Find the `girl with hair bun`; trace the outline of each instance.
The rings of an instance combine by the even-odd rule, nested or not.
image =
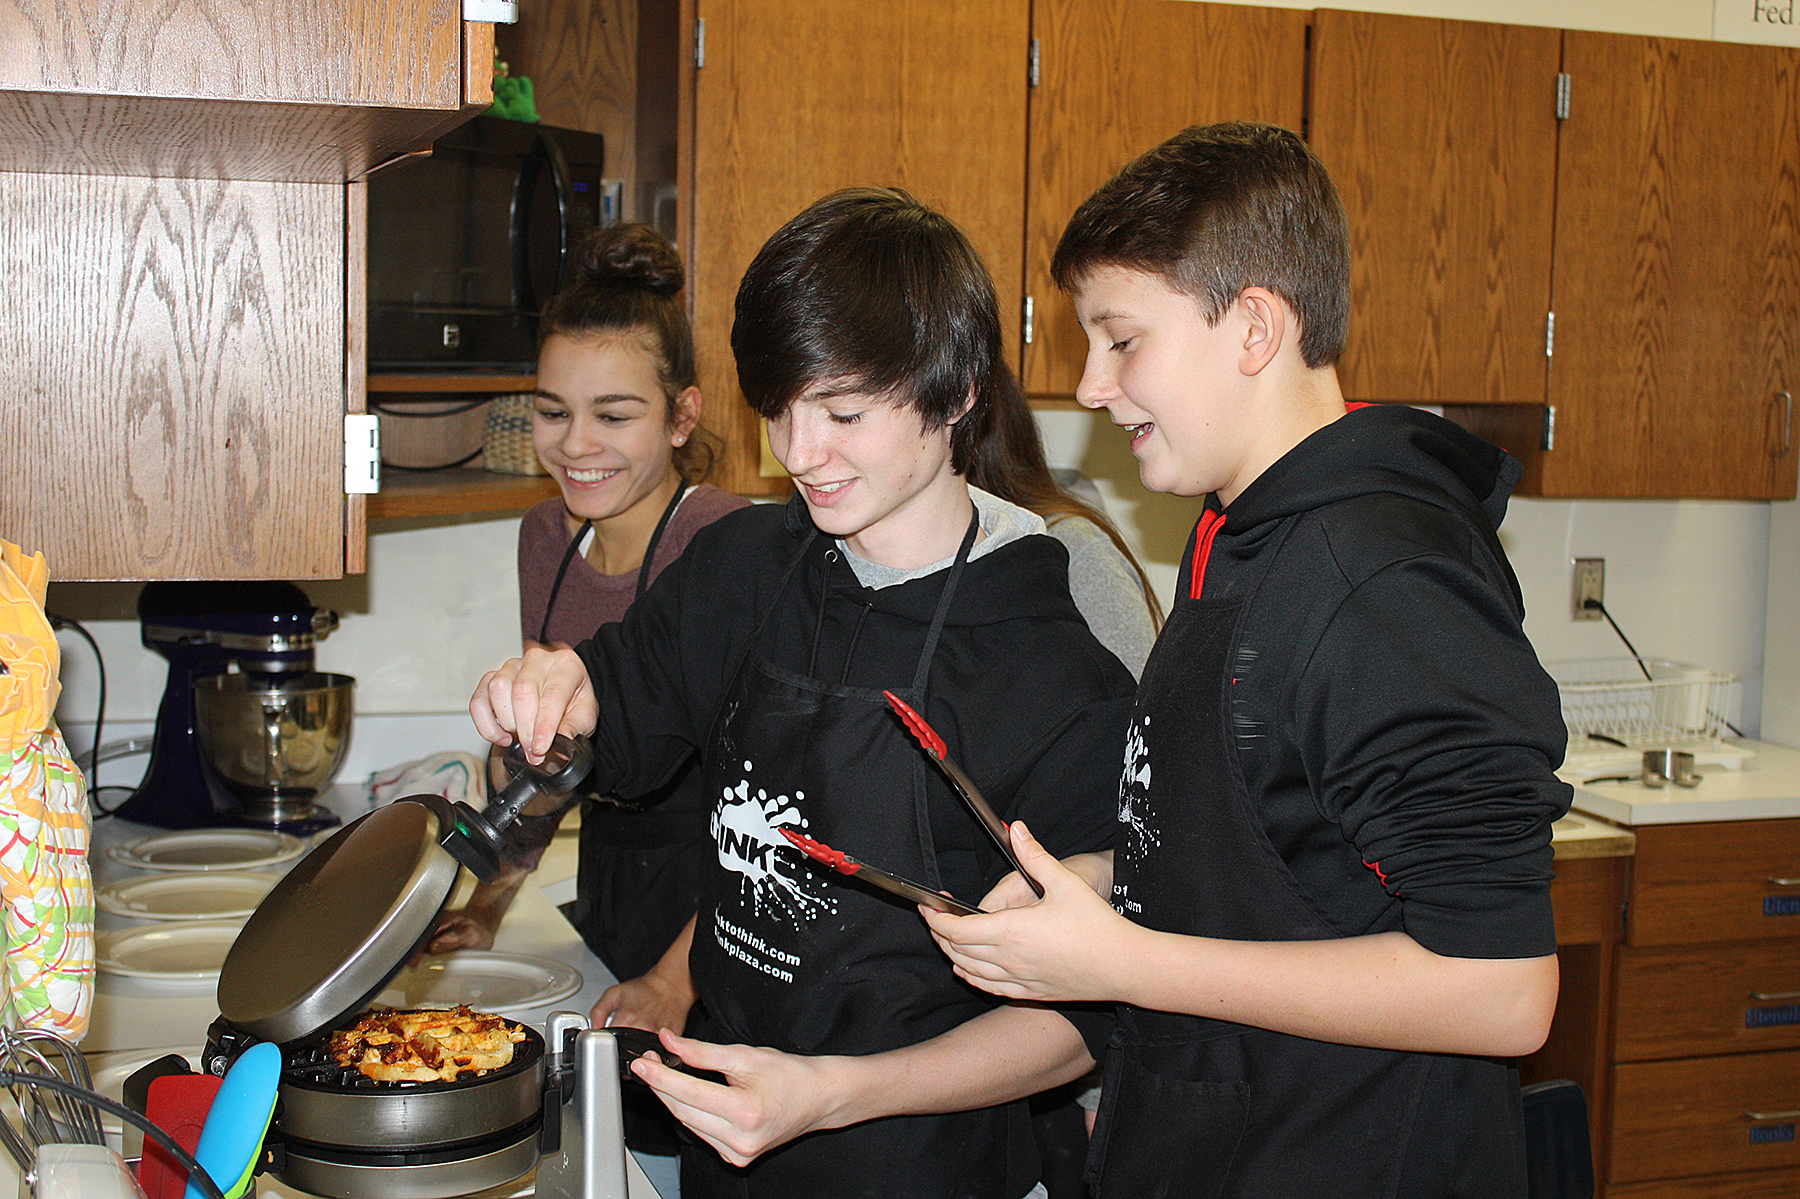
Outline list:
[[[532,425],[534,449],[562,494],[531,509],[522,521],[517,549],[524,645],[571,645],[618,620],[702,527],[749,502],[704,483],[716,452],[697,425],[701,412],[692,330],[681,298],[684,269],[675,247],[649,226],[629,223],[592,231],[578,246],[569,282],[542,310]],[[589,946],[624,984],[602,1001],[621,1023],[680,1026],[692,994],[664,995],[658,978],[645,979],[695,913],[700,872],[712,849],[698,771],[689,766],[627,807],[592,795],[582,801],[578,891],[571,917]],[[548,844],[565,811],[525,815],[508,830],[512,851],[498,878],[477,888],[467,906],[444,916],[430,949],[490,948],[501,918]],[[669,986],[686,987],[685,970]]]

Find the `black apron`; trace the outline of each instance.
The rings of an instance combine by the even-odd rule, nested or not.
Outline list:
[[[641,976],[657,963],[692,915],[707,858],[706,805],[700,795],[697,763],[688,763],[663,787],[628,804],[592,794],[584,798],[578,837],[577,897],[562,909],[588,945],[621,981]],[[679,481],[647,544],[636,580],[634,603],[647,589],[657,548],[687,489],[686,480]],[[559,566],[546,605],[539,641],[546,640],[548,621],[567,571],[592,523],[585,520],[573,536]]]
[[[1161,1196],[1435,1199],[1452,1195],[1523,1199],[1522,1122],[1516,1075],[1496,1061],[1328,1044],[1234,1024],[1122,1005],[1111,1041],[1088,1173],[1098,1199],[1154,1199]],[[1322,918],[1266,835],[1229,740],[1234,654],[1250,599],[1183,598],[1174,607],[1145,666],[1128,741],[1119,844],[1115,850],[1113,905],[1134,921],[1159,931],[1241,940],[1313,940],[1341,936]]]
[[[706,879],[690,964],[706,1012],[695,1034],[707,1040],[760,1045],[800,1054],[871,1054],[927,1040],[986,1010],[991,1004],[955,978],[913,905],[817,866],[789,846],[776,830],[785,825],[935,888],[942,886],[927,809],[927,760],[892,713],[881,690],[849,686],[785,668],[763,657],[754,638],[714,726],[703,769],[720,863]],[[704,1144],[684,1151],[681,1184],[684,1199],[723,1196],[824,1199],[846,1196],[978,1199],[1015,1199],[1035,1181],[1033,1172],[1009,1172],[1010,1152],[1031,1139],[1023,1103],[973,1112],[888,1118],[798,1138],[743,1169],[729,1166]],[[896,693],[922,712],[936,643],[978,527],[973,520],[951,568],[909,687]],[[776,613],[816,531],[788,571],[757,633]]]

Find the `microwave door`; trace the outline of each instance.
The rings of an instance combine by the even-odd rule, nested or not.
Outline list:
[[[514,312],[526,315],[534,325],[544,303],[567,282],[574,230],[575,203],[570,168],[560,146],[548,132],[539,128],[531,152],[520,162],[511,209],[510,242]]]

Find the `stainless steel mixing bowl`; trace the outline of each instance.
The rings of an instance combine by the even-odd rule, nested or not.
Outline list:
[[[257,823],[280,824],[304,819],[313,813],[313,796],[333,779],[348,749],[353,711],[353,677],[328,673],[263,676],[246,673],[229,673],[201,678],[196,684],[197,733],[205,760],[218,782],[242,804],[241,818]]]

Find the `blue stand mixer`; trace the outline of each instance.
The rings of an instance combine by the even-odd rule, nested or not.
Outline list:
[[[303,834],[338,822],[338,817],[316,806],[313,799],[340,765],[349,740],[353,678],[314,672],[314,643],[338,626],[337,614],[314,607],[300,588],[286,581],[249,582],[152,582],[141,588],[137,604],[144,645],[169,661],[169,673],[157,716],[150,764],[137,790],[115,812],[125,820],[170,829],[249,824]]]

